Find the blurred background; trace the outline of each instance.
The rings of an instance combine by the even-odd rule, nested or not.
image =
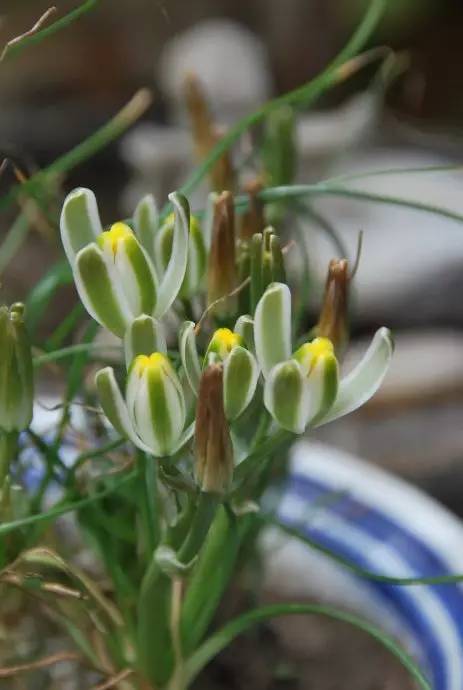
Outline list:
[[[77,22],[15,58],[0,63],[0,160],[9,159],[0,174],[0,198],[15,184],[17,175],[28,177],[80,143],[105,123],[143,86],[153,91],[153,103],[130,130],[59,180],[44,209],[33,209],[21,234],[23,245],[10,244],[0,252],[1,302],[24,300],[31,288],[62,255],[57,232],[58,211],[65,192],[75,186],[89,186],[96,192],[104,224],[130,215],[139,196],[151,191],[162,205],[168,192],[182,184],[196,163],[184,99],[184,77],[189,71],[197,74],[216,123],[226,128],[267,100],[295,88],[315,76],[343,46],[365,10],[364,0],[136,0],[113,2],[103,0]],[[345,364],[347,371],[358,358],[374,329],[385,324],[395,332],[396,351],[391,371],[376,398],[359,412],[317,433],[317,438],[351,452],[393,472],[426,490],[457,514],[463,517],[463,223],[439,214],[416,211],[394,204],[331,196],[311,198],[312,207],[341,240],[351,261],[355,258],[359,230],[364,232],[361,260],[352,290],[351,343]],[[380,70],[378,60],[319,98],[312,110],[296,112],[296,182],[311,183],[330,177],[358,174],[349,184],[352,189],[442,207],[455,214],[463,214],[463,177],[460,170],[361,177],[366,171],[456,165],[463,163],[463,4],[457,0],[389,0],[386,18],[368,44],[390,46],[397,54],[389,70]],[[310,266],[311,294],[304,316],[308,326],[316,320],[328,259],[340,254],[326,233],[308,220],[296,228],[305,241]],[[30,28],[49,6],[44,0],[3,0],[0,7],[0,47]],[[77,300],[73,287],[63,287],[41,326],[43,336],[52,331]],[[18,215],[18,205],[0,209],[0,241],[8,237]],[[207,190],[203,185],[192,197],[193,208],[202,208]],[[314,632],[319,654],[327,639],[322,625]],[[56,3],[60,16],[77,5],[64,0]],[[297,271],[297,262],[289,254],[290,270]],[[242,148],[253,146],[245,137]]]
[[[183,182],[194,164],[182,88],[185,73],[193,70],[199,77],[216,122],[228,126],[266,100],[294,88],[313,77],[343,46],[366,6],[361,0],[252,0],[196,0],[186,3],[173,0],[132,0],[128,2],[102,2],[67,29],[0,66],[0,153],[27,175],[52,162],[104,124],[142,86],[153,90],[153,104],[131,131],[67,174],[46,218],[40,212],[28,230],[27,242],[2,265],[2,301],[21,299],[60,254],[56,230],[56,214],[63,192],[77,185],[90,186],[96,192],[105,222],[129,215],[138,196],[152,190],[161,203],[169,191]],[[354,255],[359,229],[364,231],[364,247],[354,287],[352,312],[353,360],[363,345],[362,338],[384,323],[396,332],[397,350],[394,365],[382,391],[365,410],[322,432],[322,438],[353,451],[421,485],[453,509],[463,515],[463,335],[463,226],[449,219],[396,206],[329,197],[314,200],[314,204],[340,236],[351,259]],[[374,63],[325,94],[311,111],[297,114],[297,181],[310,182],[337,175],[392,168],[458,164],[463,156],[463,73],[462,68],[463,4],[450,0],[394,0],[388,3],[387,16],[369,44],[391,46],[398,54],[394,69],[385,76]],[[460,171],[367,177],[352,182],[357,188],[432,204],[463,213],[462,178]],[[3,0],[0,12],[0,45],[31,27],[49,5],[41,0]],[[327,260],[337,253],[324,234],[307,228],[308,248],[315,285],[306,320],[315,315]],[[43,327],[52,328],[67,312],[75,296],[72,288],[64,289]],[[17,214],[17,207],[1,211],[0,232],[5,238]],[[15,181],[12,164],[2,171],[0,190],[5,194]],[[75,3],[58,2],[58,13],[69,11]],[[204,199],[204,188],[192,200],[199,207]]]

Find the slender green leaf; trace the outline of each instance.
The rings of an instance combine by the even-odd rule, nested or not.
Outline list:
[[[27,32],[22,36],[12,40],[6,45],[4,50],[0,57],[0,61],[15,57],[23,51],[27,47],[38,44],[50,36],[69,25],[96,6],[98,0],[88,0],[74,9],[48,26],[38,31],[32,31]]]
[[[328,606],[313,604],[306,604],[288,603],[286,604],[277,604],[259,608],[245,614],[231,621],[208,639],[197,649],[187,661],[185,665],[185,675],[183,688],[187,688],[202,669],[237,637],[252,627],[262,622],[268,621],[274,618],[289,615],[318,615],[346,623],[364,632],[373,638],[389,651],[406,669],[422,690],[432,690],[432,686],[410,656],[390,637],[368,622],[350,613]]]
[[[75,511],[100,500],[116,491],[122,486],[131,482],[137,477],[137,472],[133,471],[115,482],[110,486],[103,490],[90,495],[82,499],[72,502],[57,503],[54,507],[40,514],[32,515],[12,521],[0,524],[0,536],[28,526],[34,524],[57,518],[62,515]]]
[[[393,585],[409,586],[414,585],[431,585],[454,584],[459,582],[463,582],[463,574],[453,574],[436,576],[418,577],[395,577],[382,574],[359,566],[349,559],[321,544],[307,535],[302,529],[296,526],[288,525],[272,515],[260,513],[255,518],[267,525],[276,527],[289,536],[299,540],[311,548],[322,553],[357,575],[367,579]]]

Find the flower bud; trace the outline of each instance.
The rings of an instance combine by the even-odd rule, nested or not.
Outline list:
[[[0,371],[0,429],[5,432],[20,431],[27,428],[32,420],[34,391],[32,358],[30,345],[24,322],[24,306],[17,302],[8,309],[6,306],[0,307],[0,350],[1,354]]]
[[[233,197],[230,192],[222,192],[215,202],[211,244],[208,265],[208,304],[210,305],[223,298],[220,302],[214,305],[214,313],[220,317],[225,317],[234,311],[236,300],[232,297],[227,297],[237,287],[235,257],[235,238]]]
[[[205,369],[201,377],[196,416],[195,439],[195,473],[198,484],[203,492],[224,494],[229,490],[232,480],[234,467],[233,448],[228,423],[225,415],[223,395],[223,367],[219,364],[212,364]]]
[[[189,73],[185,80],[185,100],[191,124],[192,133],[198,161],[202,162],[216,145],[220,141],[221,135],[220,131],[212,120],[206,99],[198,79],[195,74]],[[212,190],[219,191],[232,188],[234,184],[234,173],[229,154],[227,150],[215,163],[210,170],[209,175]]]
[[[240,241],[245,241],[249,240],[257,233],[262,233],[265,226],[263,207],[262,203],[258,197],[258,193],[264,188],[261,179],[254,179],[245,186],[245,190],[248,196],[249,204],[248,208],[241,217],[239,237]]]
[[[201,229],[198,221],[194,216],[190,216],[190,223],[188,245],[188,256],[186,272],[179,294],[179,298],[187,298],[196,294],[201,286],[205,271],[206,263],[206,251]],[[165,271],[172,253],[174,226],[174,214],[170,214],[159,230],[156,239],[156,249],[157,267],[161,274]]]
[[[314,332],[317,336],[330,339],[334,346],[338,357],[342,355],[347,345],[348,337],[348,313],[349,285],[350,279],[348,271],[348,263],[346,259],[330,261],[328,271],[322,307],[318,323],[315,327]]]
[[[294,354],[292,358],[275,366],[271,371],[266,381],[264,393],[264,404],[277,422],[284,428],[298,434],[302,433],[309,425],[314,424],[326,414],[333,404],[336,398],[338,387],[338,367],[331,342],[324,338],[317,338],[313,342],[304,344]]]
[[[156,351],[149,356],[143,355],[137,356],[130,367],[127,384],[126,395],[124,400],[116,383],[113,370],[109,367],[98,372],[96,378],[97,389],[103,410],[111,423],[119,432],[130,439],[134,444],[158,457],[172,455],[179,449],[191,434],[190,430],[184,433],[184,428],[186,415],[184,398],[181,383],[167,356]]]
[[[250,289],[251,311],[254,311],[260,298],[268,286],[274,282],[285,282],[285,273],[283,256],[279,239],[270,226],[261,233],[255,234],[252,239],[250,254],[250,271],[251,285]]]

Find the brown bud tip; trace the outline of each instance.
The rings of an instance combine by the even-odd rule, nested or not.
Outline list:
[[[235,221],[233,199],[231,192],[223,191],[214,203],[214,210],[211,245],[208,266],[208,305],[229,295],[236,287],[235,230]],[[230,301],[229,299],[217,307],[216,313],[232,311],[232,305],[226,303]]]
[[[197,158],[201,162],[221,139],[223,134],[214,122],[210,112],[206,96],[202,88],[200,81],[195,73],[188,72],[184,81],[184,89],[185,101],[191,125],[193,139]],[[229,154],[225,152],[212,167],[209,174],[213,191],[218,191],[234,186],[234,174]]]
[[[206,492],[222,494],[226,493],[231,484],[234,466],[233,457],[233,450],[228,423],[225,416],[223,398],[223,368],[221,364],[211,364],[204,371],[201,378],[198,398],[195,431],[195,453],[196,461],[195,472],[198,483],[202,491]]]
[[[334,345],[337,354],[341,354],[347,345],[348,333],[348,313],[349,291],[350,276],[348,270],[348,263],[346,259],[332,259],[329,264],[322,307],[318,323],[316,327],[316,336],[328,338]]]

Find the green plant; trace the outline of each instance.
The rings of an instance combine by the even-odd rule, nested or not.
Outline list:
[[[139,202],[132,219],[105,228],[100,221],[95,197],[90,190],[76,189],[65,198],[61,218],[61,238],[68,262],[59,262],[32,291],[26,303],[26,319],[34,345],[42,350],[33,358],[25,337],[22,307],[1,308],[0,343],[5,356],[0,367],[1,491],[2,538],[0,583],[31,593],[52,607],[55,619],[66,628],[86,664],[119,687],[186,690],[204,666],[234,637],[261,620],[290,613],[323,615],[342,620],[373,635],[397,656],[423,689],[431,687],[412,660],[390,639],[367,623],[328,606],[288,604],[246,613],[210,635],[214,614],[235,572],[243,546],[254,548],[259,529],[270,522],[320,548],[261,510],[260,503],[295,436],[356,409],[372,396],[382,381],[394,349],[389,331],[380,328],[359,367],[340,380],[338,362],[347,339],[348,261],[331,264],[321,318],[308,335],[301,326],[306,275],[288,284],[286,269],[285,214],[301,197],[332,194],[407,206],[463,220],[458,214],[401,199],[382,197],[349,188],[347,179],[328,180],[311,185],[292,185],[294,148],[291,130],[295,107],[309,107],[319,95],[370,61],[388,55],[382,50],[358,55],[379,18],[385,2],[374,0],[352,39],[328,68],[314,80],[245,118],[216,144],[181,191],[169,195],[169,203],[161,213],[150,195]],[[203,212],[192,214],[186,197],[247,128],[265,122],[262,162],[264,184],[252,194],[212,193]],[[148,102],[144,94],[101,131],[0,199],[0,208],[27,193],[38,204],[42,193],[53,181],[123,131]],[[68,361],[62,412],[51,441],[36,435],[29,427],[33,394],[31,369]],[[54,519],[75,511],[85,543],[90,544],[102,563],[108,584],[105,591],[76,566],[69,554],[57,554],[49,543]],[[80,343],[60,347],[84,315],[80,305],[45,342],[38,342],[35,327],[57,289],[73,280],[91,321]],[[21,480],[21,451],[17,447],[18,433],[23,430],[43,459],[44,471],[39,486],[19,503],[12,500],[10,479]],[[62,458],[62,446],[69,429],[71,405],[78,394],[87,409],[87,444],[69,467]],[[100,368],[90,383],[82,383],[89,366],[107,364],[108,346],[94,342],[98,324],[113,333],[116,364]],[[462,576],[407,580],[366,572],[338,557],[341,563],[368,577],[404,585],[461,580]],[[25,235],[22,223],[14,225],[1,257],[18,248]],[[5,52],[7,56],[51,34],[50,27],[23,39]],[[62,495],[50,509],[44,501],[51,483],[60,483]],[[263,208],[244,224],[243,217],[257,201]],[[105,414],[91,412],[97,400]],[[82,12],[96,3],[82,4]],[[268,227],[269,217],[278,227]],[[297,296],[302,306],[294,310]]]

